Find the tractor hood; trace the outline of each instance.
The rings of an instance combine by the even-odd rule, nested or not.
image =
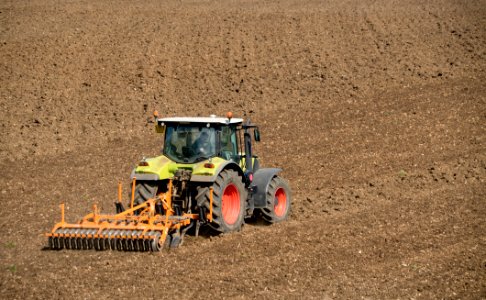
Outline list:
[[[200,181],[206,181],[205,177],[209,182],[228,162],[222,158],[216,157],[196,163],[190,164],[177,163],[162,155],[156,157],[143,159],[139,162],[138,166],[134,168],[131,174],[130,179],[136,178],[138,180],[163,180],[172,178],[177,170],[181,169],[193,171],[191,180]]]

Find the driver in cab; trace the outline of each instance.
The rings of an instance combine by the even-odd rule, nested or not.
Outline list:
[[[196,154],[202,154],[207,155],[211,154],[211,146],[209,140],[209,136],[207,132],[202,132],[195,142],[194,143],[192,147],[193,149]]]

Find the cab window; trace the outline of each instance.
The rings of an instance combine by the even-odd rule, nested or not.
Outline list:
[[[221,157],[227,160],[232,160],[236,161],[238,156],[238,151],[236,133],[235,129],[228,126],[223,126],[221,132]]]

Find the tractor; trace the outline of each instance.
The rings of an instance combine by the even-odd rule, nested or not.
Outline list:
[[[201,226],[208,227],[216,233],[227,233],[240,230],[247,218],[260,218],[269,223],[276,223],[288,219],[291,206],[291,191],[289,185],[280,175],[281,169],[260,167],[258,156],[254,155],[252,149],[252,141],[260,142],[260,133],[258,127],[249,120],[234,118],[230,112],[224,117],[172,117],[160,118],[155,111],[154,115],[156,132],[162,135],[164,141],[161,154],[155,157],[141,159],[130,174],[131,188],[130,200],[126,209],[122,202],[122,189],[120,183],[115,215],[101,214],[95,205],[92,212],[75,224],[66,223],[64,219],[64,204],[61,205],[61,222],[56,224],[48,236],[49,249],[82,249],[140,251],[157,251],[164,247],[174,248],[179,246],[188,230],[192,228],[197,236]]]

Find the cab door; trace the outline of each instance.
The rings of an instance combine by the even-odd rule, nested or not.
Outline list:
[[[239,164],[240,158],[238,151],[238,147],[236,131],[234,127],[227,126],[223,126],[221,130],[220,139],[220,155],[223,159],[227,160],[231,160]]]

